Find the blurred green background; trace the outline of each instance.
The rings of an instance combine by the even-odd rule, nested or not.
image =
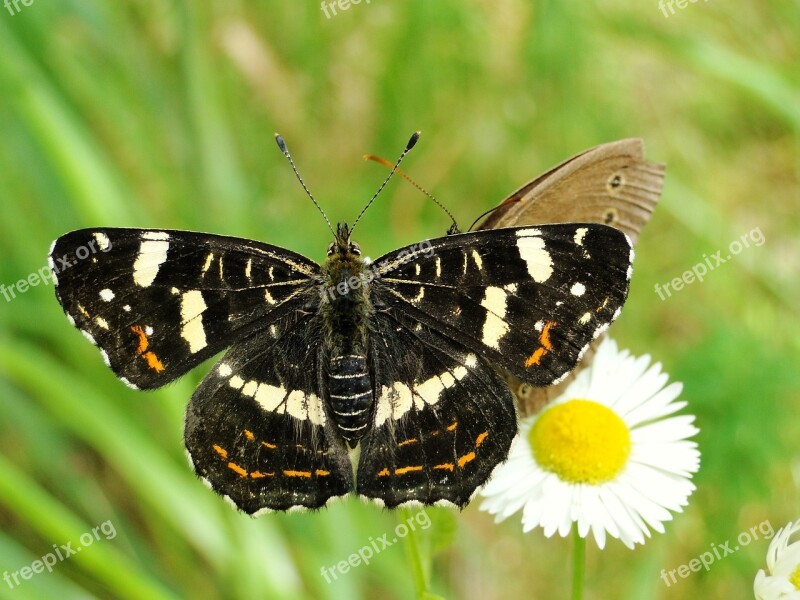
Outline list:
[[[414,129],[424,135],[403,166],[453,211],[463,227],[534,175],[589,146],[624,137],[644,137],[649,159],[669,164],[663,198],[638,245],[632,293],[612,335],[635,354],[649,353],[686,386],[683,396],[698,419],[702,466],[689,508],[633,553],[613,539],[603,552],[589,543],[586,598],[752,598],[752,577],[763,564],[768,541],[763,538],[669,588],[658,578],[662,568],[671,569],[767,520],[775,529],[800,516],[800,368],[800,280],[800,6],[796,0],[729,3],[713,0],[660,10],[657,1],[367,0],[327,18],[317,2],[116,0],[37,0],[0,9],[0,283],[10,285],[44,266],[50,241],[71,229],[99,225],[195,229],[265,240],[322,260],[330,235],[273,143],[273,131],[282,132],[307,182],[333,220],[352,220],[387,171],[360,158],[366,151],[394,159]],[[209,364],[161,391],[144,394],[127,389],[105,368],[99,355],[66,320],[49,285],[39,285],[0,305],[0,571],[15,571],[110,519],[117,533],[13,589],[0,580],[1,598],[276,598],[412,598],[416,589],[407,544],[398,543],[329,585],[320,572],[396,526],[398,516],[352,499],[315,514],[267,515],[255,520],[239,515],[196,480],[184,456],[181,434],[184,405]],[[461,514],[431,509],[432,526],[417,536],[432,591],[447,598],[567,598],[571,541],[522,533],[518,515],[498,526],[473,503]],[[358,239],[369,256],[444,233],[449,221],[433,204],[398,179],[389,186],[359,226]],[[766,239],[663,302],[653,290],[757,227]]]

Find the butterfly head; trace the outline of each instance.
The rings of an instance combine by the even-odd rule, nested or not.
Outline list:
[[[354,256],[360,256],[361,252],[359,244],[350,240],[350,227],[344,222],[338,224],[334,241],[329,244],[327,251],[327,257],[338,255],[342,258],[350,258]]]

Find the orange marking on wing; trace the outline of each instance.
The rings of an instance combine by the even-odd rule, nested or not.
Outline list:
[[[550,338],[550,329],[556,325],[556,323],[552,321],[548,321],[544,326],[542,331],[539,336],[539,340],[541,347],[537,348],[525,362],[525,367],[528,368],[534,365],[539,365],[542,358],[549,352],[553,350],[553,347]]]
[[[388,468],[385,468],[383,469],[377,473],[377,476],[381,477],[390,475],[390,472]]]
[[[312,474],[311,472],[307,471],[284,470],[283,472],[285,476],[292,477],[303,477],[310,478]]]
[[[149,367],[159,373],[164,371],[165,369],[162,362],[158,358],[151,350],[142,355],[147,362]]]
[[[484,440],[489,436],[488,432],[482,432],[477,438],[475,444],[476,447],[479,447]]]
[[[235,463],[231,462],[227,464],[228,468],[232,470],[242,477],[246,477],[248,475],[247,471]]]
[[[131,331],[139,337],[136,354],[142,357],[147,362],[149,367],[159,373],[164,371],[165,367],[155,353],[147,350],[149,346],[149,341],[147,335],[140,325],[130,327]]]
[[[458,463],[459,467],[462,467],[467,463],[475,459],[477,455],[473,452],[469,452],[469,453],[463,456],[458,459]]]
[[[457,421],[454,421],[451,425],[446,428],[449,431],[453,431],[456,429],[458,424]]]
[[[271,477],[275,475],[275,473],[273,472],[265,473],[258,471],[254,471],[250,473],[250,477],[254,479],[262,478],[267,477]]]
[[[315,472],[315,475],[320,476],[326,476],[330,475],[330,471],[319,469],[318,468]]]
[[[147,349],[149,345],[149,340],[148,342],[147,336],[141,326],[136,325],[130,327],[131,331],[139,337],[139,345],[136,351],[137,355],[142,355]]]
[[[228,452],[223,448],[215,444],[212,447],[216,453],[217,452],[224,460],[228,457]]]
[[[418,438],[412,438],[410,439],[404,440],[404,441],[398,444],[398,447],[418,442]]]
[[[453,471],[454,469],[454,464],[452,463],[445,463],[437,465],[436,465],[432,468],[442,470],[446,470]]]
[[[250,431],[246,429],[245,428],[244,433],[246,437],[249,441],[253,441],[255,437],[253,433]]]
[[[264,446],[269,449],[273,449],[277,448],[277,445],[262,441],[261,444]]]
[[[422,471],[424,467],[420,466],[410,466],[406,467],[395,469],[395,475],[401,475],[405,474],[409,472]]]

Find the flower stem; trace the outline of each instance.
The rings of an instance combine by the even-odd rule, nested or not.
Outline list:
[[[579,535],[577,524],[573,524],[573,570],[572,593],[572,600],[582,600],[583,594],[585,567],[585,539]]]
[[[412,528],[408,528],[408,534],[405,540],[406,553],[409,560],[414,581],[415,590],[418,598],[424,598],[429,592],[426,570],[422,562],[421,554],[416,533]],[[398,523],[407,523],[410,517],[410,511],[403,509],[397,512],[397,517]]]

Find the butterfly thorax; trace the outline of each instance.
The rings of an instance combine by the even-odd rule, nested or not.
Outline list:
[[[340,223],[335,240],[328,248],[328,260],[322,265],[321,314],[324,330],[322,359],[327,367],[325,381],[332,417],[342,436],[352,448],[367,431],[373,407],[373,388],[367,365],[367,324],[372,308],[369,298],[369,290],[372,280],[373,272],[361,257],[358,245],[349,241],[349,231],[346,225]]]

